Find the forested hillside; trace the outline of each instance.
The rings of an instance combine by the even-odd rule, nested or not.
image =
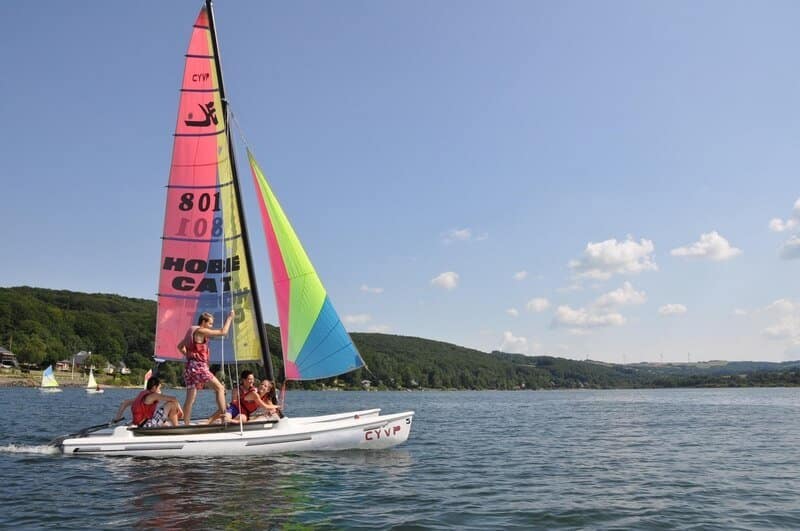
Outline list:
[[[709,386],[800,385],[800,362],[773,363],[763,362],[709,362],[690,364],[638,364],[620,365],[543,356],[527,356],[497,352],[487,353],[447,343],[418,338],[385,334],[353,333],[352,337],[368,366],[335,379],[292,385],[313,388],[324,386],[361,387],[363,380],[369,380],[372,387],[418,389],[503,389],[606,388]],[[0,344],[17,354],[20,362],[45,366],[59,360],[68,359],[81,350],[92,351],[95,366],[122,361],[138,375],[151,368],[157,303],[151,300],[135,299],[109,294],[93,294],[25,287],[0,288]],[[279,330],[275,326],[266,325],[273,361],[280,381],[282,377]],[[171,384],[180,384],[181,364],[169,363],[160,372]]]

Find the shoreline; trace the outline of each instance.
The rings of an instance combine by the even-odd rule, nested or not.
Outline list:
[[[663,389],[729,389],[752,388],[786,388],[799,387],[795,385],[785,385],[760,385],[738,386],[702,386],[680,387],[644,387],[638,388],[634,387],[604,388],[569,388],[531,389],[473,389],[473,391],[506,391],[510,392],[529,391],[538,391],[577,390],[586,391],[609,390]],[[36,388],[40,387],[39,381],[31,376],[19,375],[0,374],[0,388],[10,388],[19,387]],[[437,388],[420,388],[416,389],[370,389],[376,391],[418,392],[435,391],[469,391],[469,389]],[[59,381],[59,386],[63,388],[85,388],[87,381]],[[142,389],[141,385],[118,385],[101,383],[99,387],[109,389]],[[338,391],[347,391],[351,389],[331,388],[329,389],[316,389],[315,391],[325,392]],[[174,386],[169,389],[181,390],[186,389],[181,386]],[[365,389],[353,389],[362,391]]]
[[[41,386],[39,380],[33,377],[24,375],[16,375],[0,374],[0,388],[17,387],[26,387],[37,388]],[[85,388],[88,380],[84,379],[81,381],[75,381],[71,380],[59,382],[59,387],[66,388]],[[135,389],[141,386],[105,384],[101,383],[98,385],[103,388]]]

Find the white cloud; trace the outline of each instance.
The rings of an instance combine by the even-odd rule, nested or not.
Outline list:
[[[365,324],[371,320],[371,315],[367,314],[352,314],[348,315],[344,315],[342,318],[343,323],[350,326],[356,326]]]
[[[780,253],[780,257],[785,260],[788,260],[800,258],[800,238],[796,235],[789,238],[783,245]]]
[[[374,294],[380,294],[384,292],[384,288],[376,287],[371,287],[363,283],[359,289],[363,292]]]
[[[670,251],[671,255],[680,257],[701,258],[717,261],[727,260],[741,254],[741,250],[731,246],[727,239],[723,237],[715,231],[701,235],[700,240],[688,246],[680,247]]]
[[[523,280],[527,277],[528,273],[527,271],[523,270],[524,271],[519,271],[514,273],[512,277],[515,280],[519,281]]]
[[[620,288],[602,295],[596,300],[595,305],[600,307],[604,307],[626,305],[636,305],[646,303],[646,295],[644,291],[636,291],[630,282],[625,281]]]
[[[783,220],[779,218],[774,218],[770,221],[769,226],[770,230],[777,232],[794,232],[783,244],[780,253],[780,258],[785,260],[800,259],[800,199],[797,199],[794,204],[792,213],[790,218]]]
[[[371,325],[367,330],[368,332],[377,333],[387,333],[391,331],[393,329],[388,325],[382,324],[380,325]]]
[[[771,326],[766,328],[763,332],[765,336],[771,339],[782,340],[792,340],[800,335],[800,321],[798,321],[797,317],[789,316],[784,316],[776,323]]]
[[[765,311],[772,311],[776,312],[780,314],[789,314],[800,308],[798,308],[798,305],[790,300],[782,298],[774,301],[768,305],[765,309]]]
[[[742,317],[743,316],[747,316],[748,314],[749,313],[745,310],[740,308],[735,308],[732,312],[734,316]]]
[[[499,348],[499,350],[503,352],[524,354],[528,354],[528,343],[527,338],[514,336],[511,331],[504,331],[503,340]]]
[[[674,315],[678,315],[683,314],[687,312],[687,306],[680,304],[667,304],[662,306],[658,309],[658,313],[663,316]]]
[[[792,231],[800,226],[800,199],[797,199],[794,204],[791,217],[786,220],[785,221],[779,218],[774,218],[770,221],[769,225],[770,231],[779,232]]]
[[[762,335],[767,338],[773,340],[783,342],[786,348],[785,352],[786,356],[800,352],[800,344],[800,304],[786,299],[780,299],[775,301],[766,307],[765,311],[773,315],[775,320],[773,324],[767,327],[762,331]]]
[[[526,307],[529,311],[538,313],[542,312],[550,307],[550,302],[545,298],[538,297],[534,298],[527,302]]]
[[[482,241],[488,239],[488,234],[482,233],[474,236],[471,228],[463,228],[461,229],[451,229],[441,234],[443,243],[448,244],[459,241]]]
[[[629,236],[626,241],[622,242],[612,239],[597,243],[588,243],[580,260],[570,260],[568,266],[578,278],[586,278],[606,280],[615,274],[637,274],[643,271],[654,270],[659,270],[653,258],[654,248],[653,242],[642,238],[638,243]]]
[[[448,290],[452,290],[456,288],[459,281],[459,277],[458,273],[452,272],[444,272],[439,275],[431,280],[430,283],[435,286]]]
[[[769,226],[770,230],[774,232],[783,232],[792,230],[798,226],[798,221],[795,219],[789,219],[785,221],[778,218],[774,218],[770,221]]]
[[[518,317],[519,313],[517,309],[515,308],[510,308],[506,310],[506,312],[507,314],[512,317]]]
[[[567,305],[562,305],[557,308],[553,321],[553,326],[557,328],[561,326],[577,330],[591,328],[617,326],[623,326],[626,322],[625,317],[618,313],[614,312],[600,312],[583,308],[573,309]]]

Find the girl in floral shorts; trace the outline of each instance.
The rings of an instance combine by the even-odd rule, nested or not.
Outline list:
[[[215,392],[218,409],[217,413],[223,414],[226,408],[225,391],[224,385],[210,372],[208,364],[209,358],[208,337],[227,336],[235,311],[231,310],[222,329],[213,329],[214,316],[206,311],[199,317],[197,326],[190,327],[184,339],[176,347],[186,356],[187,361],[183,376],[186,387],[186,397],[183,410],[184,414],[184,422],[187,426],[190,422],[192,409],[198,389],[202,389],[208,384]]]

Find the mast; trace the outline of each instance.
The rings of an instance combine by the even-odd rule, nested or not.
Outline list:
[[[254,257],[251,252],[244,208],[239,184],[234,145],[228,115],[228,103],[225,95],[221,63],[213,12],[212,0],[205,0],[206,10],[208,15],[212,46],[215,59],[215,67],[218,81],[220,96],[228,143],[228,154],[231,161],[232,181],[236,201],[240,215],[243,244],[248,257]],[[267,337],[257,289],[254,266],[247,269],[252,290],[252,295],[259,337],[262,345],[261,353],[265,368],[267,378],[274,381],[275,377],[270,355]]]

